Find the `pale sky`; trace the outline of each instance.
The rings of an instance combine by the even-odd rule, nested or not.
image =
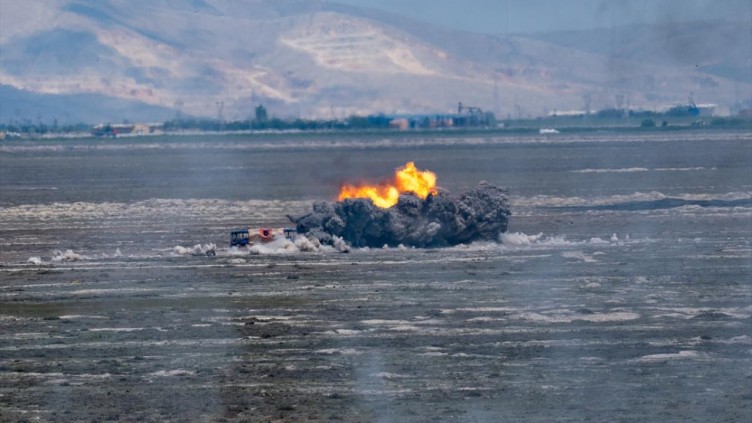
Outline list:
[[[534,32],[553,30],[586,29],[616,25],[669,22],[689,22],[703,19],[752,20],[752,1],[748,0],[330,0],[334,2],[374,8],[449,27],[483,33]]]

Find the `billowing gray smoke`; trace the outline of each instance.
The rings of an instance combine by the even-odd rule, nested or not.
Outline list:
[[[441,247],[481,240],[496,240],[501,233],[506,231],[510,213],[507,191],[483,181],[478,186],[456,198],[446,191],[441,191],[423,200],[411,193],[401,195],[397,204],[389,209],[378,208],[368,199],[346,199],[340,202],[321,202],[313,204],[313,211],[299,218],[289,217],[296,225],[298,232],[317,239],[324,244],[333,244],[336,236],[342,238],[354,247],[380,247],[386,244],[390,246]]]

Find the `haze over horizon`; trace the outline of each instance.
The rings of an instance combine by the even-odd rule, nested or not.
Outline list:
[[[722,19],[732,21],[752,21],[752,3],[745,0],[627,0],[618,2],[606,0],[464,0],[413,0],[409,1],[393,0],[334,0],[331,2],[370,8],[404,16],[445,27],[487,34],[530,33],[569,30],[585,30],[638,24],[681,23],[712,19]]]

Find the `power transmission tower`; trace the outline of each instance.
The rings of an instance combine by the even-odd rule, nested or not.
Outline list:
[[[216,102],[217,110],[217,120],[220,124],[224,121],[223,114],[224,102],[222,101],[218,101]]]
[[[583,95],[582,99],[583,99],[586,114],[588,117],[591,113],[591,105],[592,97],[590,93]]]
[[[618,93],[615,97],[616,103],[616,108],[622,115],[621,117],[623,118],[623,111],[624,95]]]
[[[500,100],[499,96],[498,77],[498,73],[494,73],[494,114],[499,114],[500,116]]]
[[[183,100],[181,99],[177,99],[174,104],[175,114],[175,120],[180,120],[182,117],[182,108],[184,104]]]

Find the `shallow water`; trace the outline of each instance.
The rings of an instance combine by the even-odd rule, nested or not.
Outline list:
[[[584,420],[749,421],[752,408],[752,134],[735,131],[511,137],[445,134],[247,136],[22,142],[0,144],[0,413],[8,419],[79,420],[277,419],[295,421],[580,421]],[[286,225],[285,214],[303,214],[314,200],[334,198],[340,182],[385,176],[408,160],[437,173],[441,186],[458,193],[483,179],[509,188],[513,206],[509,232],[497,243],[481,243],[438,250],[397,249],[303,252],[282,243],[256,257],[226,248],[229,227]],[[218,244],[216,257],[191,256],[209,244]]]

